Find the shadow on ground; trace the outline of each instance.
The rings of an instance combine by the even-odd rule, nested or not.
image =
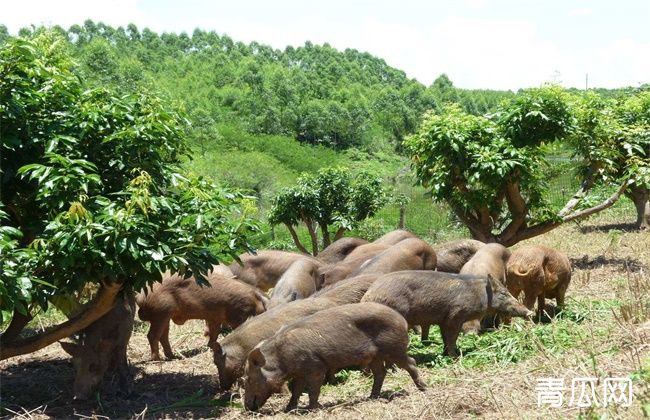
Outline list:
[[[54,418],[70,418],[77,415],[86,416],[100,415],[115,418],[129,418],[145,412],[147,416],[163,417],[167,414],[173,417],[214,417],[219,408],[230,405],[230,400],[213,399],[217,386],[216,375],[185,373],[172,373],[164,372],[147,374],[141,369],[131,366],[135,378],[132,392],[128,395],[105,392],[91,400],[85,401],[73,401],[72,395],[73,369],[69,359],[42,359],[14,365],[3,369],[1,376],[2,386],[1,415],[11,415],[12,411],[17,413],[32,412],[37,413],[42,412]]]
[[[572,267],[575,269],[588,270],[608,266],[624,272],[630,272],[635,273],[647,268],[645,264],[640,261],[640,260],[628,257],[624,258],[614,257],[607,257],[603,255],[600,255],[593,257],[586,255],[581,256],[583,257],[575,258],[570,258]]]

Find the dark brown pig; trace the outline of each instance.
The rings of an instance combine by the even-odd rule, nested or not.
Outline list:
[[[72,356],[72,361],[75,372],[73,391],[74,399],[88,399],[98,389],[102,382],[115,382],[117,389],[129,393],[131,377],[128,366],[127,355],[127,345],[132,333],[135,313],[135,302],[132,295],[119,297],[114,307],[105,315],[80,332],[78,342],[60,342],[61,347]],[[109,375],[113,377],[105,377]]]
[[[370,243],[358,247],[353,251],[341,262],[330,264],[320,267],[319,272],[319,283],[320,287],[324,287],[332,285],[351,276],[352,273],[357,271],[362,265],[378,254],[389,248],[389,245]]]
[[[245,322],[225,337],[219,342],[215,339],[211,339],[209,345],[213,352],[213,358],[218,370],[220,388],[223,392],[229,390],[236,380],[244,374],[244,365],[249,352],[259,343],[275,334],[282,326],[300,318],[307,316],[324,309],[332,307],[333,303],[326,299],[314,299],[310,298],[285,304],[272,309]]]
[[[378,243],[383,244],[390,246],[394,245],[401,241],[405,239],[412,238],[418,238],[415,234],[405,230],[394,230],[382,236],[374,241],[374,243]]]
[[[507,287],[516,298],[523,291],[525,295],[524,303],[528,309],[533,309],[537,299],[538,304],[538,315],[541,316],[544,310],[546,298],[555,298],[558,307],[563,309],[565,302],[565,295],[571,279],[571,269],[570,262],[564,254],[554,249],[543,246],[527,246],[513,252],[507,264]]]
[[[317,259],[319,260],[324,264],[330,264],[340,262],[348,255],[358,247],[368,243],[368,241],[359,238],[351,237],[343,237],[332,243],[322,251],[318,255]]]
[[[307,259],[302,259],[294,262],[278,281],[273,290],[268,306],[269,309],[285,303],[306,298],[316,292],[318,284],[318,265],[312,261]]]
[[[244,401],[247,410],[257,410],[264,404],[271,394],[280,392],[285,382],[290,381],[292,394],[286,410],[290,411],[296,408],[302,391],[309,390],[309,408],[317,408],[320,389],[329,373],[350,367],[369,367],[374,377],[370,398],[378,398],[387,371],[386,366],[395,365],[406,370],[419,390],[424,390],[426,386],[420,377],[414,360],[406,354],[409,340],[407,323],[401,315],[386,306],[372,303],[357,303],[327,309],[287,325],[271,338],[262,342],[251,351],[247,359]]]
[[[185,279],[177,275],[164,275],[162,283],[156,283],[148,293],[140,293],[137,297],[137,302],[140,309],[138,313],[141,320],[150,322],[151,326],[147,336],[151,347],[151,360],[159,360],[159,342],[167,358],[174,357],[169,341],[169,320],[181,325],[190,319],[204,319],[206,323],[210,340],[216,339],[223,325],[235,328],[251,317],[264,312],[267,300],[260,291],[251,286],[236,279],[222,276],[211,272],[206,278],[212,287],[203,287],[197,284],[193,277]]]
[[[490,276],[486,278],[431,271],[402,271],[384,275],[372,284],[361,301],[381,303],[394,309],[404,316],[410,325],[439,325],[444,343],[444,353],[453,357],[457,356],[456,342],[464,322],[496,313],[500,313],[505,315],[527,317],[533,314],[510,294],[504,285]]]
[[[276,283],[285,271],[296,261],[302,259],[308,259],[317,262],[314,258],[303,254],[281,251],[270,250],[258,251],[256,256],[247,253],[240,255],[241,264],[235,260],[229,267],[233,273],[239,280],[252,285],[264,291],[267,291],[275,286]]]
[[[506,283],[506,264],[512,252],[502,245],[494,243],[482,245],[470,260],[461,269],[460,274],[464,274],[482,277],[490,276],[505,285]],[[464,324],[463,331],[467,333],[478,333],[481,328],[481,320],[473,320]],[[423,328],[423,338],[424,336],[424,326]]]
[[[481,247],[486,244],[480,241],[471,239],[463,239],[440,244],[433,247],[437,256],[437,271],[453,273],[459,273],[462,268]]]
[[[428,243],[418,238],[409,238],[401,241],[377,255],[360,267],[353,275],[368,274],[384,274],[396,271],[411,270],[435,270],[437,258],[435,252]]]

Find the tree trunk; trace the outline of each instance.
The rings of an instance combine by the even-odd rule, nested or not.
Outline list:
[[[96,297],[87,305],[85,310],[76,316],[61,324],[40,334],[20,340],[14,340],[8,344],[4,342],[0,343],[0,360],[24,354],[31,353],[47,346],[57,341],[70,336],[87,327],[108,312],[114,305],[115,299],[122,287],[120,283],[113,283],[109,284],[105,284],[100,288]]]
[[[32,318],[31,314],[23,315],[15,309],[14,310],[11,321],[9,325],[5,331],[0,335],[0,343],[8,344],[15,340],[24,328],[29,322]],[[29,305],[25,305],[26,307]]]
[[[335,234],[334,240],[336,241],[342,238],[344,235],[346,231],[346,228],[342,227],[340,227]]]
[[[398,229],[404,229],[405,221],[405,204],[400,204],[399,215]]]
[[[328,246],[329,246],[331,242],[329,230],[327,225],[319,223],[322,235],[322,249],[324,249]]]
[[[285,225],[289,231],[296,246],[300,251],[306,254],[309,254],[309,252],[306,248],[300,241],[298,236],[294,228],[289,224],[285,224]]]
[[[307,227],[311,239],[312,249],[312,255],[317,257],[318,253],[318,240],[314,222],[312,220],[308,219],[303,219],[303,220]]]
[[[650,230],[650,189],[643,187],[635,186],[629,190],[628,194],[629,198],[633,201],[637,212],[637,219],[635,225],[636,228],[640,230]]]

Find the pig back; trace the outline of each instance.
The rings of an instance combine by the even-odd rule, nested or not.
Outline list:
[[[462,268],[483,245],[486,245],[483,242],[471,239],[460,240],[452,241],[437,245],[433,247],[437,257],[437,270],[442,272],[459,273]]]
[[[358,247],[368,243],[368,241],[359,238],[351,237],[345,237],[339,239],[332,243],[326,248],[318,254],[317,259],[326,264],[336,263],[341,261]]]

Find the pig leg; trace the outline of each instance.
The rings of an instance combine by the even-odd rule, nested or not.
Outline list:
[[[289,402],[285,409],[285,412],[289,412],[296,409],[299,401],[300,397],[305,389],[306,383],[305,378],[295,378],[290,385],[290,389],[292,394]]]
[[[416,386],[419,390],[423,391],[426,389],[426,385],[419,376],[419,372],[416,366],[415,360],[407,355],[406,354],[405,358],[395,361],[395,364],[408,372]]]
[[[430,325],[426,324],[423,324],[419,327],[421,327],[421,341],[428,341],[429,339],[429,333]]]
[[[444,346],[444,354],[454,358],[458,357],[458,353],[456,345],[457,340],[461,329],[461,325],[448,325],[441,329]]]
[[[371,399],[379,398],[381,389],[386,375],[386,368],[383,360],[376,358],[370,362],[369,367],[373,374],[373,384],[370,396]]]
[[[169,329],[169,318],[165,318],[151,322],[150,328],[147,337],[150,345],[151,351],[151,360],[156,361],[160,360],[159,348],[159,344],[165,328]]]
[[[173,351],[172,351],[169,339],[169,328],[170,330],[169,322],[165,323],[165,328],[161,336],[160,342],[163,348],[163,351],[167,359],[172,359],[175,357]]]
[[[538,320],[541,321],[545,308],[545,298],[546,296],[544,291],[543,291],[539,294],[537,298],[538,308]]]
[[[319,407],[318,401],[322,385],[324,381],[325,373],[321,371],[319,371],[309,375],[307,378],[306,377],[309,399],[309,409],[315,409]]]

